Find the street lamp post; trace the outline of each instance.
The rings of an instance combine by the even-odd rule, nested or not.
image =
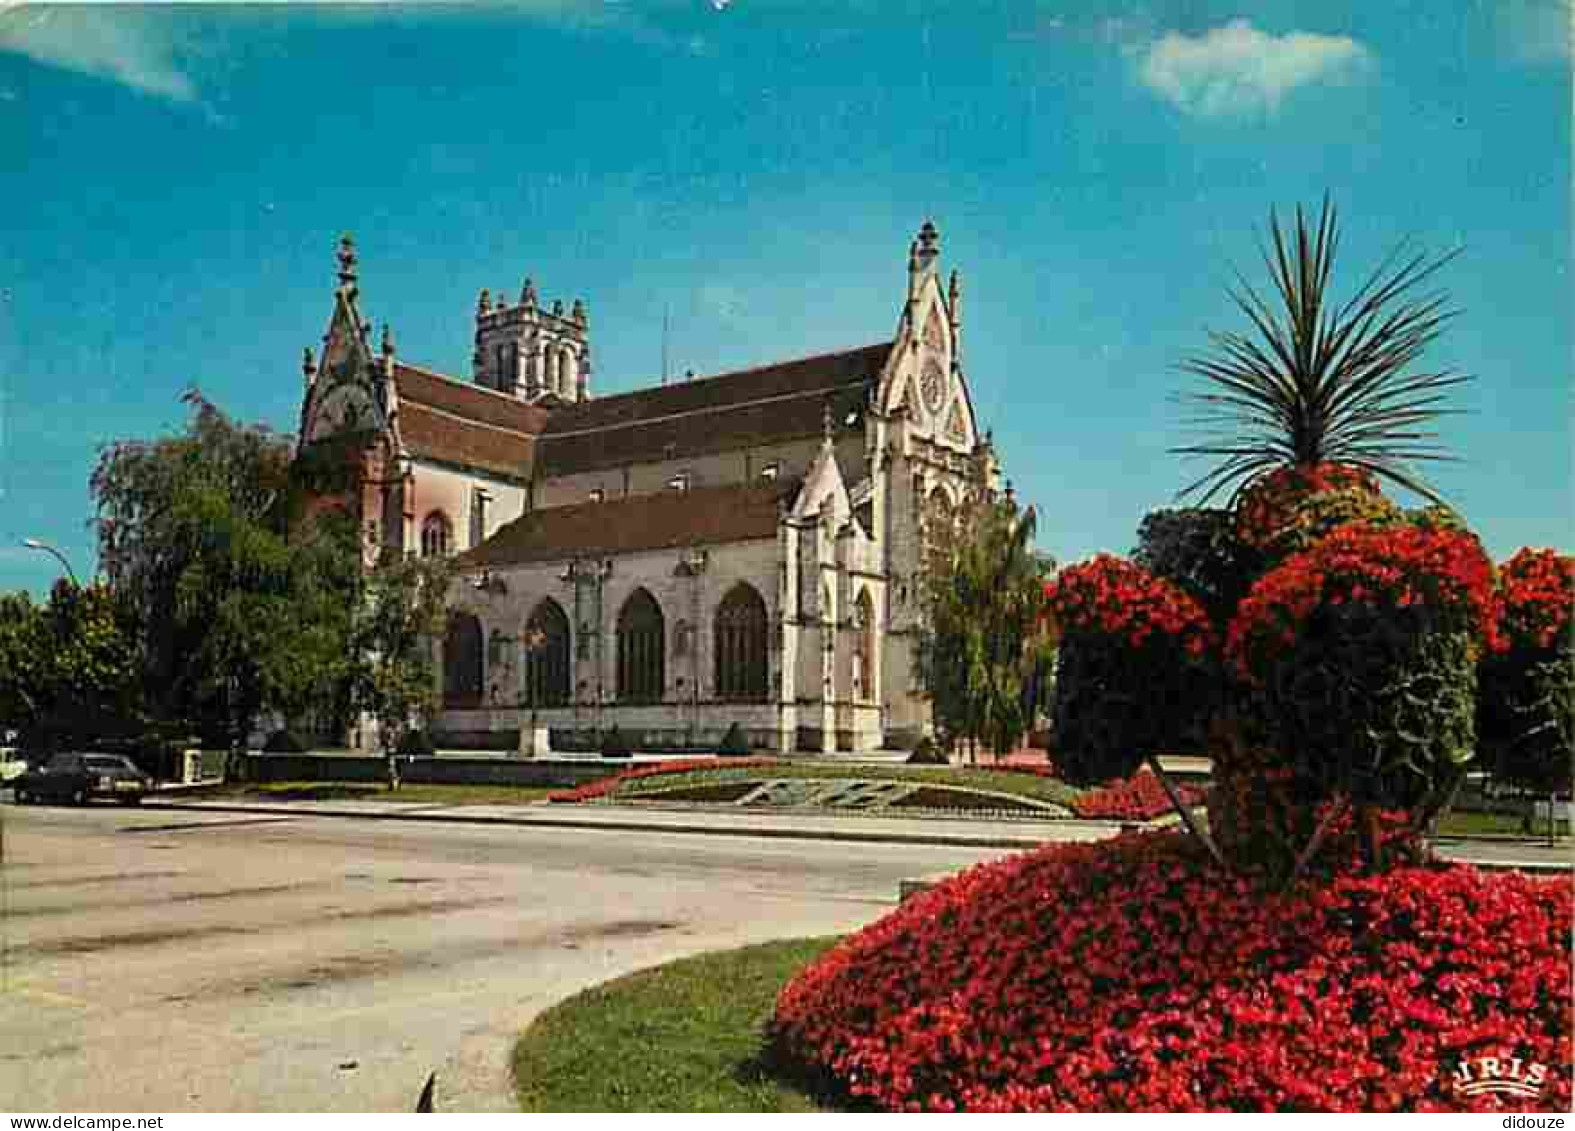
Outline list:
[[[27,548],[46,552],[54,556],[64,568],[74,588],[81,589],[80,584],[69,562],[60,550],[49,544],[34,538],[25,538],[22,544]]]

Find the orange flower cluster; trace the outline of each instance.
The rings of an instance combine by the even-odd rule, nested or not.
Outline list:
[[[1562,639],[1567,648],[1572,608],[1575,608],[1575,558],[1549,549],[1523,548],[1502,567],[1500,578],[1502,609],[1501,627],[1507,643],[1513,647],[1549,649]]]
[[[1311,465],[1294,465],[1280,468],[1259,479],[1243,492],[1236,509],[1236,529],[1238,538],[1246,544],[1262,549],[1271,546],[1296,520],[1298,507],[1311,496],[1324,493],[1343,492],[1382,498],[1376,478],[1365,469],[1331,462]]]
[[[1294,644],[1317,609],[1359,604],[1393,614],[1408,609],[1427,616],[1433,630],[1466,630],[1489,647],[1498,648],[1497,605],[1492,565],[1474,536],[1457,531],[1406,526],[1376,528],[1355,523],[1338,529],[1312,548],[1293,556],[1258,580],[1239,607],[1227,634],[1226,655],[1239,674],[1248,679]]]

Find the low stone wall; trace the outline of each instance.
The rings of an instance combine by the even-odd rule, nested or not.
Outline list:
[[[431,757],[399,758],[399,773],[405,782],[427,784],[470,784],[573,787],[618,771],[628,764],[623,760],[611,759],[594,762],[437,756]],[[351,755],[281,754],[250,755],[245,762],[249,781],[385,782],[388,778],[386,758]]]

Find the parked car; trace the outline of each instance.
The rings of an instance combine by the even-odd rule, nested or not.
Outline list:
[[[15,801],[20,804],[51,800],[83,804],[96,797],[112,798],[124,804],[137,804],[152,787],[152,779],[123,755],[92,753],[62,753],[54,756],[43,768],[29,770],[11,781]]]

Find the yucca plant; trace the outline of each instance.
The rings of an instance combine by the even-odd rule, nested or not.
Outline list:
[[[1434,257],[1402,241],[1343,304],[1332,298],[1330,285],[1339,236],[1336,209],[1326,196],[1315,230],[1299,205],[1289,238],[1271,209],[1268,245],[1261,248],[1275,291],[1272,302],[1238,272],[1229,296],[1253,327],[1249,333],[1209,331],[1212,351],[1187,357],[1179,368],[1205,381],[1204,390],[1181,395],[1196,411],[1191,422],[1209,433],[1200,442],[1173,449],[1176,454],[1217,459],[1217,465],[1181,493],[1203,491],[1204,502],[1229,486],[1234,494],[1276,467],[1334,462],[1357,466],[1437,503],[1438,497],[1409,461],[1451,459],[1428,424],[1451,411],[1443,406],[1448,388],[1471,379],[1452,370],[1416,371],[1413,366],[1456,313],[1445,294],[1425,287],[1458,250]]]

